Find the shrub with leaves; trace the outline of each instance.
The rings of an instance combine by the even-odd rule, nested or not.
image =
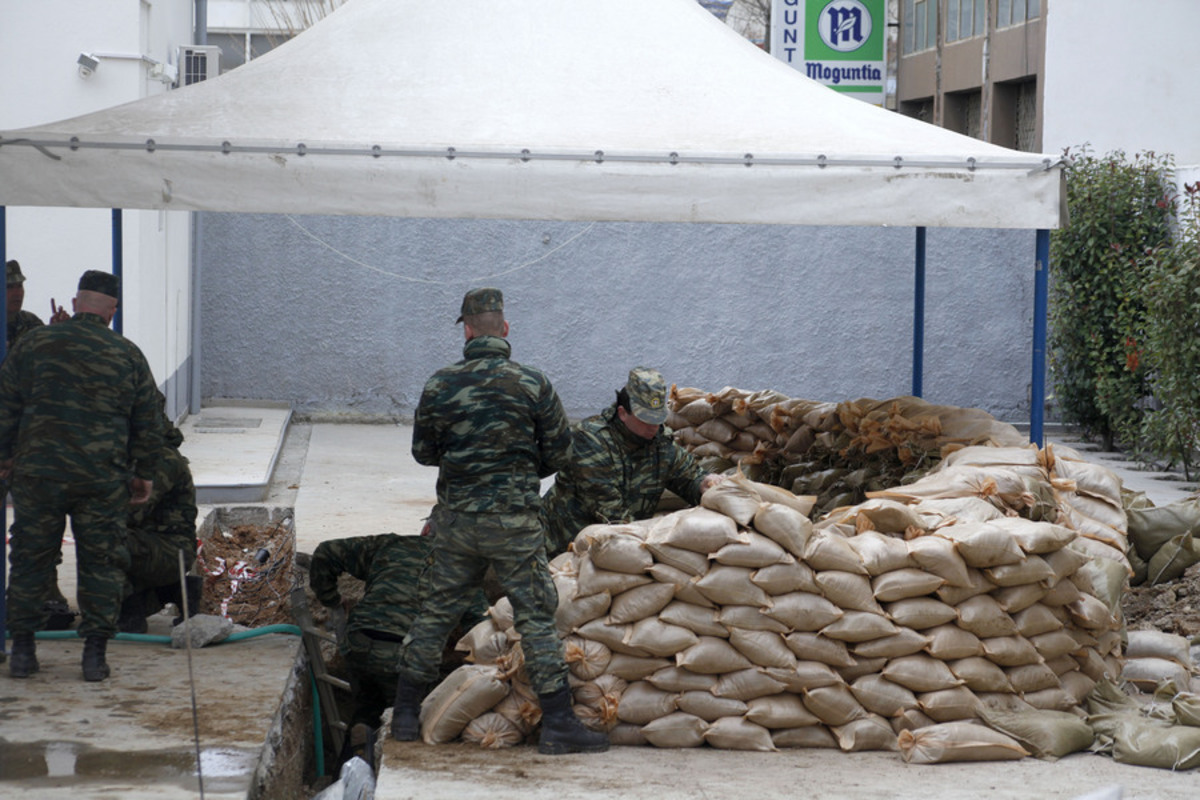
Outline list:
[[[1142,401],[1150,392],[1144,358],[1146,311],[1143,289],[1148,268],[1145,253],[1168,242],[1173,211],[1173,158],[1140,152],[1130,161],[1121,150],[1097,158],[1086,146],[1076,153],[1066,172],[1069,224],[1051,235],[1050,357],[1054,390],[1066,422],[1078,424],[1087,434],[1099,436],[1110,449],[1116,440],[1140,435]]]
[[[1164,458],[1184,471],[1186,481],[1196,475],[1195,453],[1200,443],[1200,181],[1184,186],[1184,194],[1179,206],[1178,228],[1173,241],[1154,248],[1147,254],[1142,270],[1146,276],[1145,301],[1148,310],[1145,333],[1146,364],[1156,407],[1146,413],[1142,426],[1143,446],[1151,453]]]

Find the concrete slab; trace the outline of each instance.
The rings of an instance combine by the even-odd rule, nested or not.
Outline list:
[[[266,499],[278,455],[291,418],[291,408],[285,404],[249,404],[241,402],[235,405],[216,404],[204,407],[200,414],[188,417],[179,426],[185,438],[180,450],[189,460],[197,493],[197,502],[203,504],[260,502]]]

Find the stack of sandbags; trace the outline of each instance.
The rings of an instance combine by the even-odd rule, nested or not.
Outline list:
[[[1200,561],[1200,542],[1196,538],[1200,533],[1200,496],[1157,508],[1142,493],[1130,494],[1125,503],[1128,519],[1128,534],[1131,546],[1127,552],[1134,571],[1133,583],[1153,585],[1177,580],[1190,566]]]
[[[934,405],[909,396],[880,400],[865,398],[837,403],[794,399],[773,391],[748,392],[729,386],[713,394],[692,388],[671,387],[668,422],[676,437],[709,471],[726,472],[736,465],[752,479],[784,487],[799,495],[816,495],[818,512],[862,501],[865,492],[905,483],[932,467],[950,449],[973,445],[1007,446],[1023,444],[1026,440],[1014,427],[999,422],[982,410]]]
[[[1154,692],[1169,681],[1177,692],[1188,693],[1192,688],[1192,674],[1194,669],[1188,640],[1183,636],[1151,630],[1127,631],[1127,644],[1125,648],[1125,660],[1121,676],[1123,680],[1144,692]]]
[[[1095,592],[1092,558],[1075,547],[1077,532],[1052,523],[1006,516],[983,497],[931,499],[909,504],[883,498],[839,510],[814,526],[807,516],[812,504],[779,488],[733,477],[703,495],[703,506],[636,524],[588,527],[553,567],[559,595],[558,626],[564,636],[579,715],[597,728],[610,730],[614,742],[768,750],[784,747],[834,747],[846,750],[898,748],[898,732],[977,718],[983,708],[1077,710],[1096,681],[1121,674],[1119,617]],[[502,614],[492,614],[496,633],[508,630]]]

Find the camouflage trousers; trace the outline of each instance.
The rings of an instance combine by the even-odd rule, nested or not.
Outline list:
[[[401,648],[401,643],[373,639],[358,631],[351,631],[347,637],[349,646],[346,654],[353,700],[353,708],[350,725],[364,723],[373,728],[379,727],[382,713],[393,705],[398,675],[396,670]]]
[[[131,528],[127,532],[127,544],[131,563],[124,595],[157,587],[178,585],[180,581],[179,550],[183,550],[185,572],[193,567],[197,554],[195,534],[165,534],[153,529]]]
[[[43,605],[48,586],[56,580],[56,565],[60,557],[66,518],[70,517],[76,549],[78,594],[77,600],[81,616],[78,632],[80,636],[99,635],[107,637],[115,636],[126,572],[130,564],[126,540],[126,523],[129,499],[128,487],[124,482],[81,485],[18,477],[12,483],[14,521],[11,529],[10,572],[8,591],[7,626],[13,633],[42,630],[47,619]]]
[[[420,577],[422,607],[406,638],[400,656],[399,674],[414,684],[427,684],[436,680],[445,641],[472,599],[490,564],[513,606],[515,629],[520,633],[529,682],[538,694],[553,692],[566,685],[567,668],[563,659],[563,648],[554,623],[558,597],[547,565],[544,534],[536,514],[497,514],[453,512],[437,506],[431,520],[435,533],[427,564]]]

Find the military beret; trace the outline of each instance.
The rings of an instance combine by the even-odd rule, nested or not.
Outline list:
[[[78,285],[79,291],[92,291],[115,298],[119,298],[119,279],[117,275],[96,270],[88,270],[82,276]]]
[[[490,312],[503,312],[503,298],[502,293],[499,289],[491,288],[477,288],[467,292],[463,299],[460,314],[455,323],[461,323],[465,317]]]

